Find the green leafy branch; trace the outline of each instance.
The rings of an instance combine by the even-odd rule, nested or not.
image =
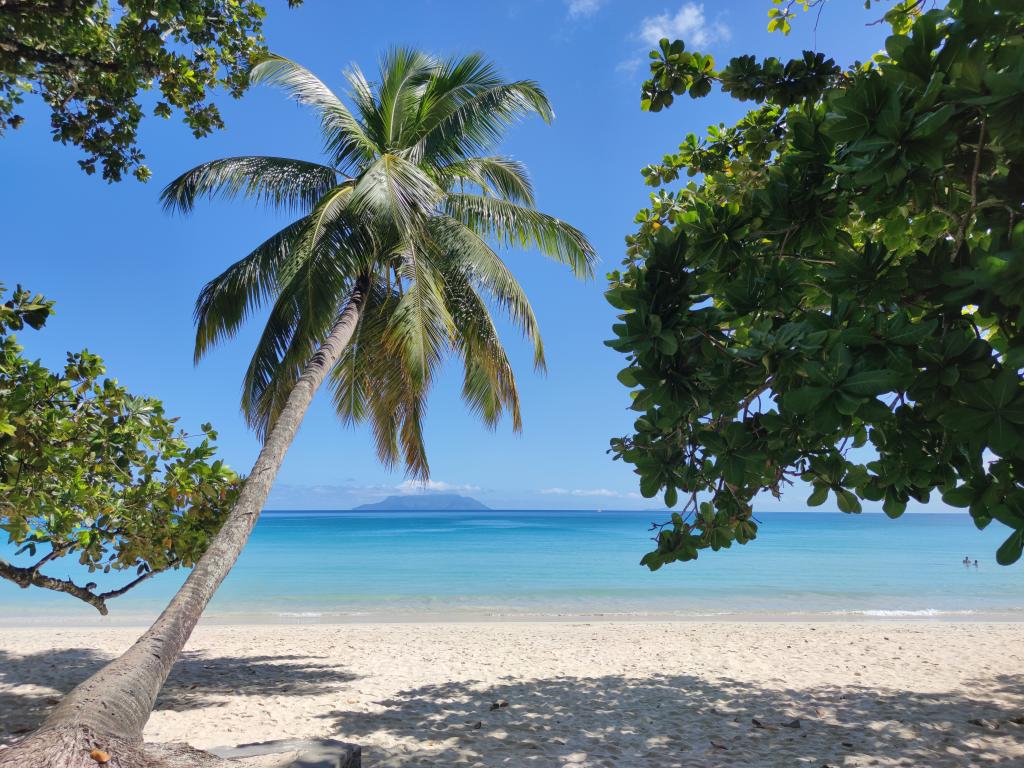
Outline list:
[[[904,2],[891,10],[909,14],[870,63],[841,70],[823,55],[807,53],[787,63],[737,56],[720,72],[707,57],[665,40],[652,54],[651,77],[642,88],[642,107],[657,112],[683,93],[699,99],[717,85],[735,98],[760,104],[733,126],[712,126],[703,137],[687,136],[677,151],[641,172],[655,190],[649,207],[638,214],[622,268],[609,274],[608,300],[620,313],[609,344],[628,359],[618,379],[628,388],[636,418],[632,434],[611,441],[612,454],[634,466],[644,497],[662,495],[674,515],[657,529],[657,548],[643,559],[650,568],[752,540],[758,528],[751,509],[758,493],[780,494],[799,480],[809,486],[811,507],[833,501],[842,512],[859,513],[863,501],[877,502],[892,517],[938,493],[947,504],[967,508],[979,529],[995,520],[1012,530],[996,556],[1004,564],[1019,560],[1024,542],[1024,335],[1024,189],[1017,178],[1024,161],[1024,52],[1015,42],[1024,32],[1024,10],[1003,0],[955,0],[939,11]]]
[[[222,522],[240,483],[237,475],[215,456],[216,433],[209,423],[202,426],[200,442],[190,446],[190,436],[177,428],[176,419],[167,417],[159,400],[132,395],[108,377],[101,359],[89,352],[69,353],[63,371],[55,372],[25,357],[13,331],[44,326],[54,303],[19,287],[0,309],[0,526],[26,563],[0,561],[0,576],[22,587],[36,586],[69,594],[107,613],[107,603],[163,570],[193,566]],[[94,581],[82,584],[48,575],[45,570],[63,557],[73,557],[91,573],[132,573],[132,577],[116,588],[101,592]]]

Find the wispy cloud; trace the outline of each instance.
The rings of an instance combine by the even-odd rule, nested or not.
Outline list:
[[[276,483],[271,491],[267,505],[269,509],[344,509],[363,502],[380,499],[395,492],[393,487],[385,485],[331,484],[302,485],[283,483]]]
[[[630,498],[640,498],[640,494],[633,492],[623,493],[604,488],[580,489],[570,489],[558,487],[541,489],[541,493],[547,495],[554,495],[584,497]]]
[[[644,64],[646,59],[636,56],[619,62],[615,67],[615,71],[632,77],[636,75]]]
[[[443,481],[435,480],[418,481],[414,480],[406,480],[395,487],[396,491],[401,494],[411,494],[427,492],[470,492],[480,490],[479,486],[464,484],[456,484]]]
[[[571,18],[580,18],[593,16],[604,4],[605,0],[566,0],[566,4],[568,9],[568,13]]]
[[[305,485],[278,483],[272,489],[268,503],[268,509],[341,509],[395,495],[405,495],[434,492],[463,493],[480,491],[479,486],[432,480],[425,483],[409,480],[396,484],[319,484]]]
[[[675,13],[667,11],[663,13],[643,19],[637,36],[647,45],[656,46],[662,38],[675,39],[683,39],[689,46],[705,46],[720,40],[728,40],[730,36],[730,29],[718,21],[709,21],[705,14],[704,5],[686,1]]]

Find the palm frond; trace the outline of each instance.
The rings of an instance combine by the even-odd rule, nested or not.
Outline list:
[[[420,154],[429,161],[441,165],[469,156],[486,154],[499,143],[508,127],[531,114],[536,114],[549,123],[553,118],[553,112],[544,91],[533,81],[524,80],[508,83],[501,83],[479,91],[463,99],[455,99],[443,109],[437,108],[429,119],[424,119],[420,127]]]
[[[504,82],[493,63],[489,61],[479,52],[463,56],[454,56],[437,63],[424,87],[419,106],[418,125],[422,133],[436,125],[439,120],[448,115],[461,104],[472,97],[482,92],[500,85]]]
[[[183,174],[167,185],[161,193],[161,201],[165,210],[178,213],[190,213],[199,197],[213,198],[219,196],[230,200],[242,196],[266,205],[291,211],[308,212],[320,197],[337,184],[337,171],[321,164],[288,158],[265,156],[238,156],[204,163]]]
[[[463,358],[464,376],[462,395],[469,408],[490,428],[495,428],[506,410],[510,413],[514,432],[522,431],[522,421],[518,394],[514,373],[487,307],[465,276],[457,271],[446,271],[446,300],[451,310],[456,331],[454,345]]]
[[[275,422],[287,398],[305,367],[328,333],[356,278],[372,269],[374,246],[371,232],[351,224],[344,207],[346,196],[351,193],[351,182],[346,182],[349,187],[339,186],[326,196],[314,212],[300,222],[293,235],[291,253],[278,264],[277,277],[280,294],[270,314],[243,381],[243,410],[251,426],[261,435],[265,435]]]
[[[357,65],[353,64],[343,73],[349,84],[348,96],[355,106],[359,121],[364,127],[365,133],[377,148],[385,148],[385,136],[384,123],[379,102],[375,90],[363,72]]]
[[[388,51],[381,63],[382,80],[378,94],[379,106],[384,137],[384,151],[391,152],[403,148],[402,139],[415,124],[423,85],[427,82],[437,65],[433,58],[418,50],[398,47]]]
[[[402,461],[408,473],[415,477],[426,477],[429,471],[421,425],[426,390],[416,388],[405,363],[406,355],[401,351],[402,339],[391,335],[393,317],[400,300],[399,294],[379,281],[368,297],[361,322],[350,344],[331,373],[330,381],[335,409],[343,423],[349,424],[369,421],[379,460],[390,469]]]
[[[401,460],[407,475],[417,479],[429,478],[429,468],[422,428],[422,420],[425,410],[425,391],[417,390],[401,370],[397,370],[394,377],[383,380],[385,387],[375,391],[375,396],[369,400],[370,413],[368,417],[374,437],[378,457],[384,466],[390,469],[396,467]]]
[[[543,343],[538,323],[526,294],[508,267],[482,237],[459,221],[447,216],[438,216],[431,219],[431,235],[445,254],[444,272],[447,282],[465,281],[476,290],[483,290],[490,296],[533,346],[534,352],[534,365],[537,370],[546,370],[546,364]]]
[[[269,55],[257,63],[250,72],[250,83],[255,84],[266,83],[282,87],[294,98],[301,103],[313,107],[319,116],[324,142],[324,149],[338,167],[343,169],[368,162],[379,153],[379,149],[367,134],[365,127],[350,111],[336,94],[306,68],[281,56]]]
[[[426,453],[423,429],[423,420],[426,409],[426,391],[412,390],[400,404],[399,412],[400,424],[399,438],[406,472],[411,478],[424,480],[429,478],[430,471]]]
[[[194,316],[197,328],[194,355],[195,363],[199,361],[212,346],[227,338],[233,337],[244,321],[277,293],[280,266],[292,258],[295,241],[307,225],[307,220],[303,218],[282,229],[203,287],[196,301]]]
[[[446,213],[482,236],[491,238],[505,246],[536,247],[545,255],[571,267],[577,277],[590,278],[598,261],[597,254],[582,232],[563,221],[528,207],[504,200],[466,193],[450,193],[445,197],[444,206]]]
[[[263,438],[271,429],[302,372],[333,326],[348,299],[357,277],[343,268],[344,260],[337,259],[333,253],[325,250],[311,254],[281,287],[277,300],[272,308],[243,380],[242,409],[250,426]]]
[[[478,186],[488,195],[495,195],[512,202],[533,206],[534,202],[534,193],[525,164],[510,158],[497,156],[467,158],[444,166],[437,172],[444,187],[450,191],[455,184],[468,183]]]
[[[349,274],[365,272],[369,267],[366,260],[373,255],[372,233],[368,228],[358,226],[358,216],[353,216],[349,206],[356,183],[354,180],[347,180],[322,197],[315,208],[306,218],[306,225],[300,234],[298,242],[306,253],[316,253],[326,248],[335,255],[341,269]],[[292,265],[285,263],[283,267],[282,280],[288,280],[291,275],[289,270]],[[360,262],[354,261],[352,257],[363,258]],[[359,247],[355,248],[357,239]]]
[[[379,354],[386,342],[386,330],[399,296],[377,279],[368,293],[362,317],[349,343],[331,372],[329,381],[332,388],[335,410],[344,424],[349,425],[361,423],[368,415],[368,397],[376,395],[379,379],[390,377],[379,375],[385,364],[396,362],[391,356]]]
[[[415,164],[397,155],[388,153],[381,156],[360,177],[353,191],[350,207],[356,215],[367,215],[379,225],[385,228],[395,230],[400,237],[407,237],[420,228],[425,216],[437,207],[443,197],[443,192],[424,170]]]
[[[271,429],[302,372],[331,329],[357,278],[371,268],[376,248],[371,231],[353,224],[345,208],[346,197],[351,195],[351,181],[327,194],[313,213],[293,225],[289,232],[289,249],[277,263],[275,284],[277,296],[243,379],[242,409],[251,427],[263,438]]]
[[[452,318],[444,300],[444,275],[440,274],[428,249],[410,245],[398,271],[406,285],[393,314],[389,328],[390,354],[400,355],[403,359],[413,383],[418,390],[426,390],[449,344],[454,330]]]

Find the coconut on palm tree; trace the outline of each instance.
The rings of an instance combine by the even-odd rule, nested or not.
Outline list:
[[[422,432],[425,396],[446,353],[456,352],[464,366],[463,398],[492,427],[507,412],[516,430],[521,424],[515,379],[490,313],[495,308],[507,315],[533,344],[535,366],[544,367],[544,350],[530,303],[494,247],[530,247],[567,265],[580,277],[590,276],[596,256],[580,231],[535,209],[532,188],[521,163],[491,153],[511,123],[532,113],[551,120],[550,102],[534,81],[505,81],[481,55],[439,60],[414,50],[394,50],[383,59],[379,81],[371,83],[356,67],[348,71],[349,99],[343,101],[305,68],[280,57],[270,57],[253,68],[251,81],[277,84],[318,113],[323,139],[324,162],[257,156],[227,158],[200,165],[172,182],[162,194],[167,209],[188,212],[201,196],[243,196],[294,212],[298,218],[206,285],[197,302],[196,360],[213,345],[232,336],[255,310],[268,306],[270,314],[244,377],[242,409],[265,443],[228,519],[178,593],[148,631],[125,653],[69,693],[35,734],[0,754],[0,765],[95,766],[97,748],[112,766],[156,765],[167,756],[141,744],[141,733],[165,679],[211,597],[236,560],[256,522],[286,452],[316,391],[327,380],[338,415],[346,422],[369,422],[381,460],[422,478],[429,473]],[[205,764],[209,756],[180,752],[173,757],[174,765]]]

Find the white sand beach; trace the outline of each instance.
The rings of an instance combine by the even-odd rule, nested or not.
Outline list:
[[[362,743],[367,768],[446,766],[662,766],[925,766],[930,768],[1024,764],[1024,625],[1009,623],[829,623],[552,622],[546,623],[486,623],[200,626],[172,675],[145,733],[150,741],[186,741],[205,748],[290,737],[329,737]],[[137,628],[0,629],[0,742],[10,741],[37,724],[59,695],[133,641]]]

